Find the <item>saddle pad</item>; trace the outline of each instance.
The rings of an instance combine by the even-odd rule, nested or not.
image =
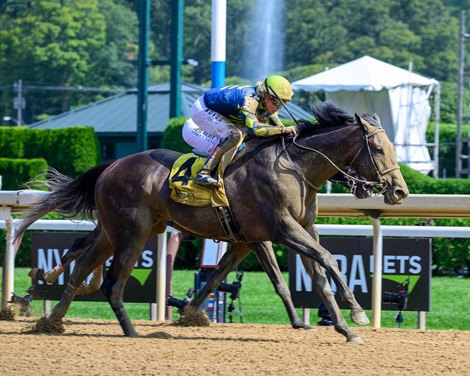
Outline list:
[[[211,206],[216,207],[229,205],[224,188],[223,179],[221,179],[221,186],[217,188],[206,187],[194,183],[194,178],[200,170],[205,162],[206,158],[200,157],[192,153],[183,155],[175,161],[170,173],[169,184],[171,192],[170,196],[174,201],[191,206],[203,207],[204,206]],[[219,176],[221,176],[221,165],[219,165]]]

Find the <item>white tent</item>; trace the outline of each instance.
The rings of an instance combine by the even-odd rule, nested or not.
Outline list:
[[[396,148],[398,160],[425,174],[434,169],[434,177],[438,175],[438,130],[437,126],[439,114],[439,82],[389,64],[367,56],[358,59],[312,76],[293,82],[293,88],[309,91],[325,91],[328,99],[352,114],[377,113],[381,119],[383,126]],[[436,136],[434,142],[434,162],[432,161],[427,148],[425,133],[430,117],[430,110],[429,97],[434,87],[437,91],[436,100]]]

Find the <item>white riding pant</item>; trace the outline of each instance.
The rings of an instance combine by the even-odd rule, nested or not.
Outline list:
[[[234,124],[218,113],[208,108],[205,104],[202,96],[192,105],[191,118],[186,121],[183,127],[182,135],[184,140],[191,146],[198,149],[204,150],[210,153],[215,149],[218,144],[227,138],[230,131],[236,128]]]

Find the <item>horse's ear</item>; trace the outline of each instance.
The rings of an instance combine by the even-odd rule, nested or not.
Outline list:
[[[375,120],[376,120],[379,127],[381,127],[381,120],[378,114],[376,113],[374,113],[373,116]]]
[[[364,130],[368,133],[373,132],[374,130],[374,126],[372,125],[367,121],[366,120],[355,113],[356,121],[363,126]]]

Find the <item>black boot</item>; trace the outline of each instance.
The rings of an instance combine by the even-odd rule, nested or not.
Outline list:
[[[235,146],[236,146],[242,136],[241,132],[235,128],[231,130],[231,131],[225,140],[220,143],[207,159],[204,164],[202,168],[196,176],[194,182],[201,185],[217,188],[221,185],[218,179],[214,178],[213,175],[215,173],[223,155]]]
[[[220,187],[219,181],[212,176],[213,171],[217,168],[217,164],[214,157],[210,156],[205,162],[202,168],[199,172],[194,179],[194,182],[200,185],[212,187],[216,188]]]

